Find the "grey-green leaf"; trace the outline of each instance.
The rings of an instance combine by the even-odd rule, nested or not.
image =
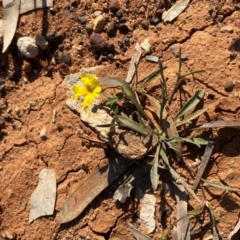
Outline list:
[[[118,115],[117,117],[116,115],[116,121],[117,121],[121,123],[128,128],[133,130],[139,133],[144,135],[148,135],[148,132],[146,128],[145,128],[141,125],[135,121],[130,119],[129,118]]]
[[[152,185],[153,190],[156,191],[157,189],[159,179],[158,170],[159,154],[160,148],[160,144],[159,144],[156,150],[154,158],[152,163],[153,165],[150,171],[150,178]]]
[[[198,90],[188,101],[182,108],[178,113],[173,120],[174,122],[178,119],[182,117],[193,108],[200,102],[204,95],[204,90]]]

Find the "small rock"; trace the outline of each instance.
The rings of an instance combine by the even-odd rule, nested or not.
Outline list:
[[[224,26],[219,30],[223,33],[228,32],[229,33],[233,33],[234,31],[232,27],[230,26]]]
[[[94,52],[96,51],[100,51],[104,49],[105,47],[106,49],[107,44],[106,40],[98,33],[92,33],[90,37],[90,41],[91,47]]]
[[[101,9],[100,5],[96,2],[93,2],[91,6],[91,10],[94,11],[101,10]]]
[[[94,27],[93,23],[89,22],[90,23],[87,23],[85,28],[87,33],[90,35],[93,31],[93,27]]]
[[[57,129],[60,133],[61,132],[63,131],[63,127],[59,122],[57,125]]]
[[[231,52],[230,55],[230,59],[231,61],[235,59],[237,56],[237,52]]]
[[[71,6],[69,10],[71,12],[75,12],[76,10],[77,9],[73,6]]]
[[[233,89],[235,85],[234,84],[232,81],[228,81],[225,83],[224,90],[227,92],[231,92]]]
[[[81,16],[80,18],[79,16],[79,22],[83,25],[87,24],[86,23],[86,17],[85,16]]]
[[[60,63],[58,66],[59,72],[61,75],[65,76],[70,74],[70,71],[68,66],[64,63]]]
[[[100,15],[94,20],[93,27],[93,31],[96,33],[100,33],[102,30],[105,24],[105,20],[102,15]]]
[[[159,20],[161,19],[154,17],[150,20],[150,24],[155,25],[156,25],[161,21]]]
[[[110,60],[114,60],[114,56],[115,58],[114,54],[111,53],[107,55],[107,58]]]
[[[37,45],[35,40],[33,38],[29,37],[20,37],[17,42],[17,46],[19,50],[25,57],[30,58],[34,58],[38,55],[39,51],[39,49]]]
[[[114,20],[113,22],[111,22],[109,26],[108,26],[106,31],[108,35],[108,36],[113,37],[115,37],[117,32],[117,24]]]
[[[149,20],[148,19],[144,19],[141,23],[141,27],[145,30],[148,30],[149,26]]]
[[[20,116],[20,111],[21,111],[19,107],[16,107],[15,110],[15,112],[17,116]]]
[[[70,53],[66,53],[64,54],[63,54],[60,60],[60,62],[67,64],[69,64],[71,61],[71,57]]]
[[[40,49],[45,50],[48,48],[49,44],[45,37],[40,35],[37,35],[35,38],[36,43]]]
[[[53,32],[51,33],[47,33],[46,35],[46,39],[49,41],[54,41],[54,40],[56,36],[57,35]]]
[[[43,127],[40,132],[40,136],[42,139],[43,140],[47,140],[46,131],[46,127]]]
[[[95,18],[102,14],[102,11],[98,11],[100,10],[96,11],[93,13],[93,17]]]
[[[129,31],[129,29],[127,25],[123,23],[124,24],[119,24],[119,27],[118,28],[120,33],[123,34],[127,34]]]
[[[124,41],[125,46],[130,46],[130,39],[129,38],[125,38]]]
[[[158,63],[159,62],[159,58],[155,56],[149,55],[148,55],[144,58],[148,61]]]
[[[120,9],[120,4],[118,0],[110,0],[109,3],[109,7],[110,11],[115,13],[116,12]]]
[[[115,16],[119,19],[121,19],[123,16],[123,11],[121,9],[119,10],[115,13]]]

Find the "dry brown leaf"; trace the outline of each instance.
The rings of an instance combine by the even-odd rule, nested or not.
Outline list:
[[[123,173],[131,167],[135,162],[127,160],[120,156],[114,160],[91,176],[82,183],[80,185],[69,197],[64,204],[62,208],[59,213],[59,224],[70,222],[71,221],[81,214],[83,210],[87,207],[90,202],[95,199],[96,196]]]

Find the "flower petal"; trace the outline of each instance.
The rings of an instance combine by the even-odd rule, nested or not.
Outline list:
[[[99,96],[101,93],[102,92],[102,88],[99,86],[97,86],[93,91],[94,98],[95,97],[99,97]]]
[[[94,99],[94,95],[90,93],[89,94],[85,96],[83,103],[83,107],[85,111],[92,103]]]
[[[89,94],[89,92],[87,88],[83,86],[80,86],[77,85],[73,86],[72,90],[73,90],[75,94],[79,94],[81,96],[87,96],[85,95]]]
[[[93,92],[93,90],[97,87],[99,83],[98,79],[96,75],[83,73],[81,75],[81,80],[82,82],[88,90],[88,91]]]

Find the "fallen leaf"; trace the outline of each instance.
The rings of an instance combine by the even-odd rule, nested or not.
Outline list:
[[[219,121],[215,121],[207,123],[206,123],[196,128],[196,129],[211,128],[224,127],[239,128],[240,128],[240,121],[231,121],[217,120]]]
[[[187,199],[187,194],[186,194],[184,186],[181,184],[177,184],[177,183],[173,181],[173,188],[176,200],[177,200],[177,204],[176,208],[177,216],[176,215],[177,220],[180,219],[182,219],[177,222],[177,233],[178,239],[182,239],[189,240],[191,239],[190,232],[190,224],[187,210],[188,206]]]
[[[60,224],[69,222],[79,216],[92,200],[110,184],[115,180],[123,173],[131,167],[135,162],[127,160],[120,156],[114,160],[107,165],[102,168],[83,182],[80,185],[69,197],[64,204],[62,208],[59,213],[59,222]]]
[[[36,0],[32,1],[26,0],[21,0],[20,9],[20,14],[22,14],[33,10],[42,8],[51,7],[53,6],[53,0]]]
[[[3,40],[3,47],[2,52],[4,53],[10,44],[12,40],[15,33],[18,21],[19,16],[20,0],[14,0],[16,1],[8,0],[3,0],[3,24],[2,28]]]
[[[128,83],[130,83],[131,82],[136,70],[135,67],[136,66],[137,66],[139,61],[142,54],[142,51],[140,45],[137,43],[135,47],[135,52],[132,56],[129,69],[127,74],[126,81]]]
[[[237,223],[234,228],[230,233],[227,239],[230,239],[239,231],[240,227],[240,218],[239,218]]]
[[[178,1],[168,10],[164,12],[163,12],[162,16],[162,20],[166,23],[166,22],[170,22],[172,21],[179,15],[184,11],[188,4],[189,4],[190,0],[180,0]]]
[[[133,227],[128,224],[129,228],[131,232],[137,240],[153,240],[141,232],[137,229]]]
[[[37,187],[32,194],[30,200],[30,210],[29,223],[41,216],[52,215],[54,211],[55,204],[56,198],[56,180],[55,171],[52,169],[42,169],[39,175],[39,182]]]
[[[210,158],[212,154],[213,149],[214,147],[212,143],[208,142],[207,146],[206,146],[204,154],[200,165],[198,169],[198,171],[196,177],[194,181],[193,188],[194,192],[196,190],[200,181],[205,170]]]

